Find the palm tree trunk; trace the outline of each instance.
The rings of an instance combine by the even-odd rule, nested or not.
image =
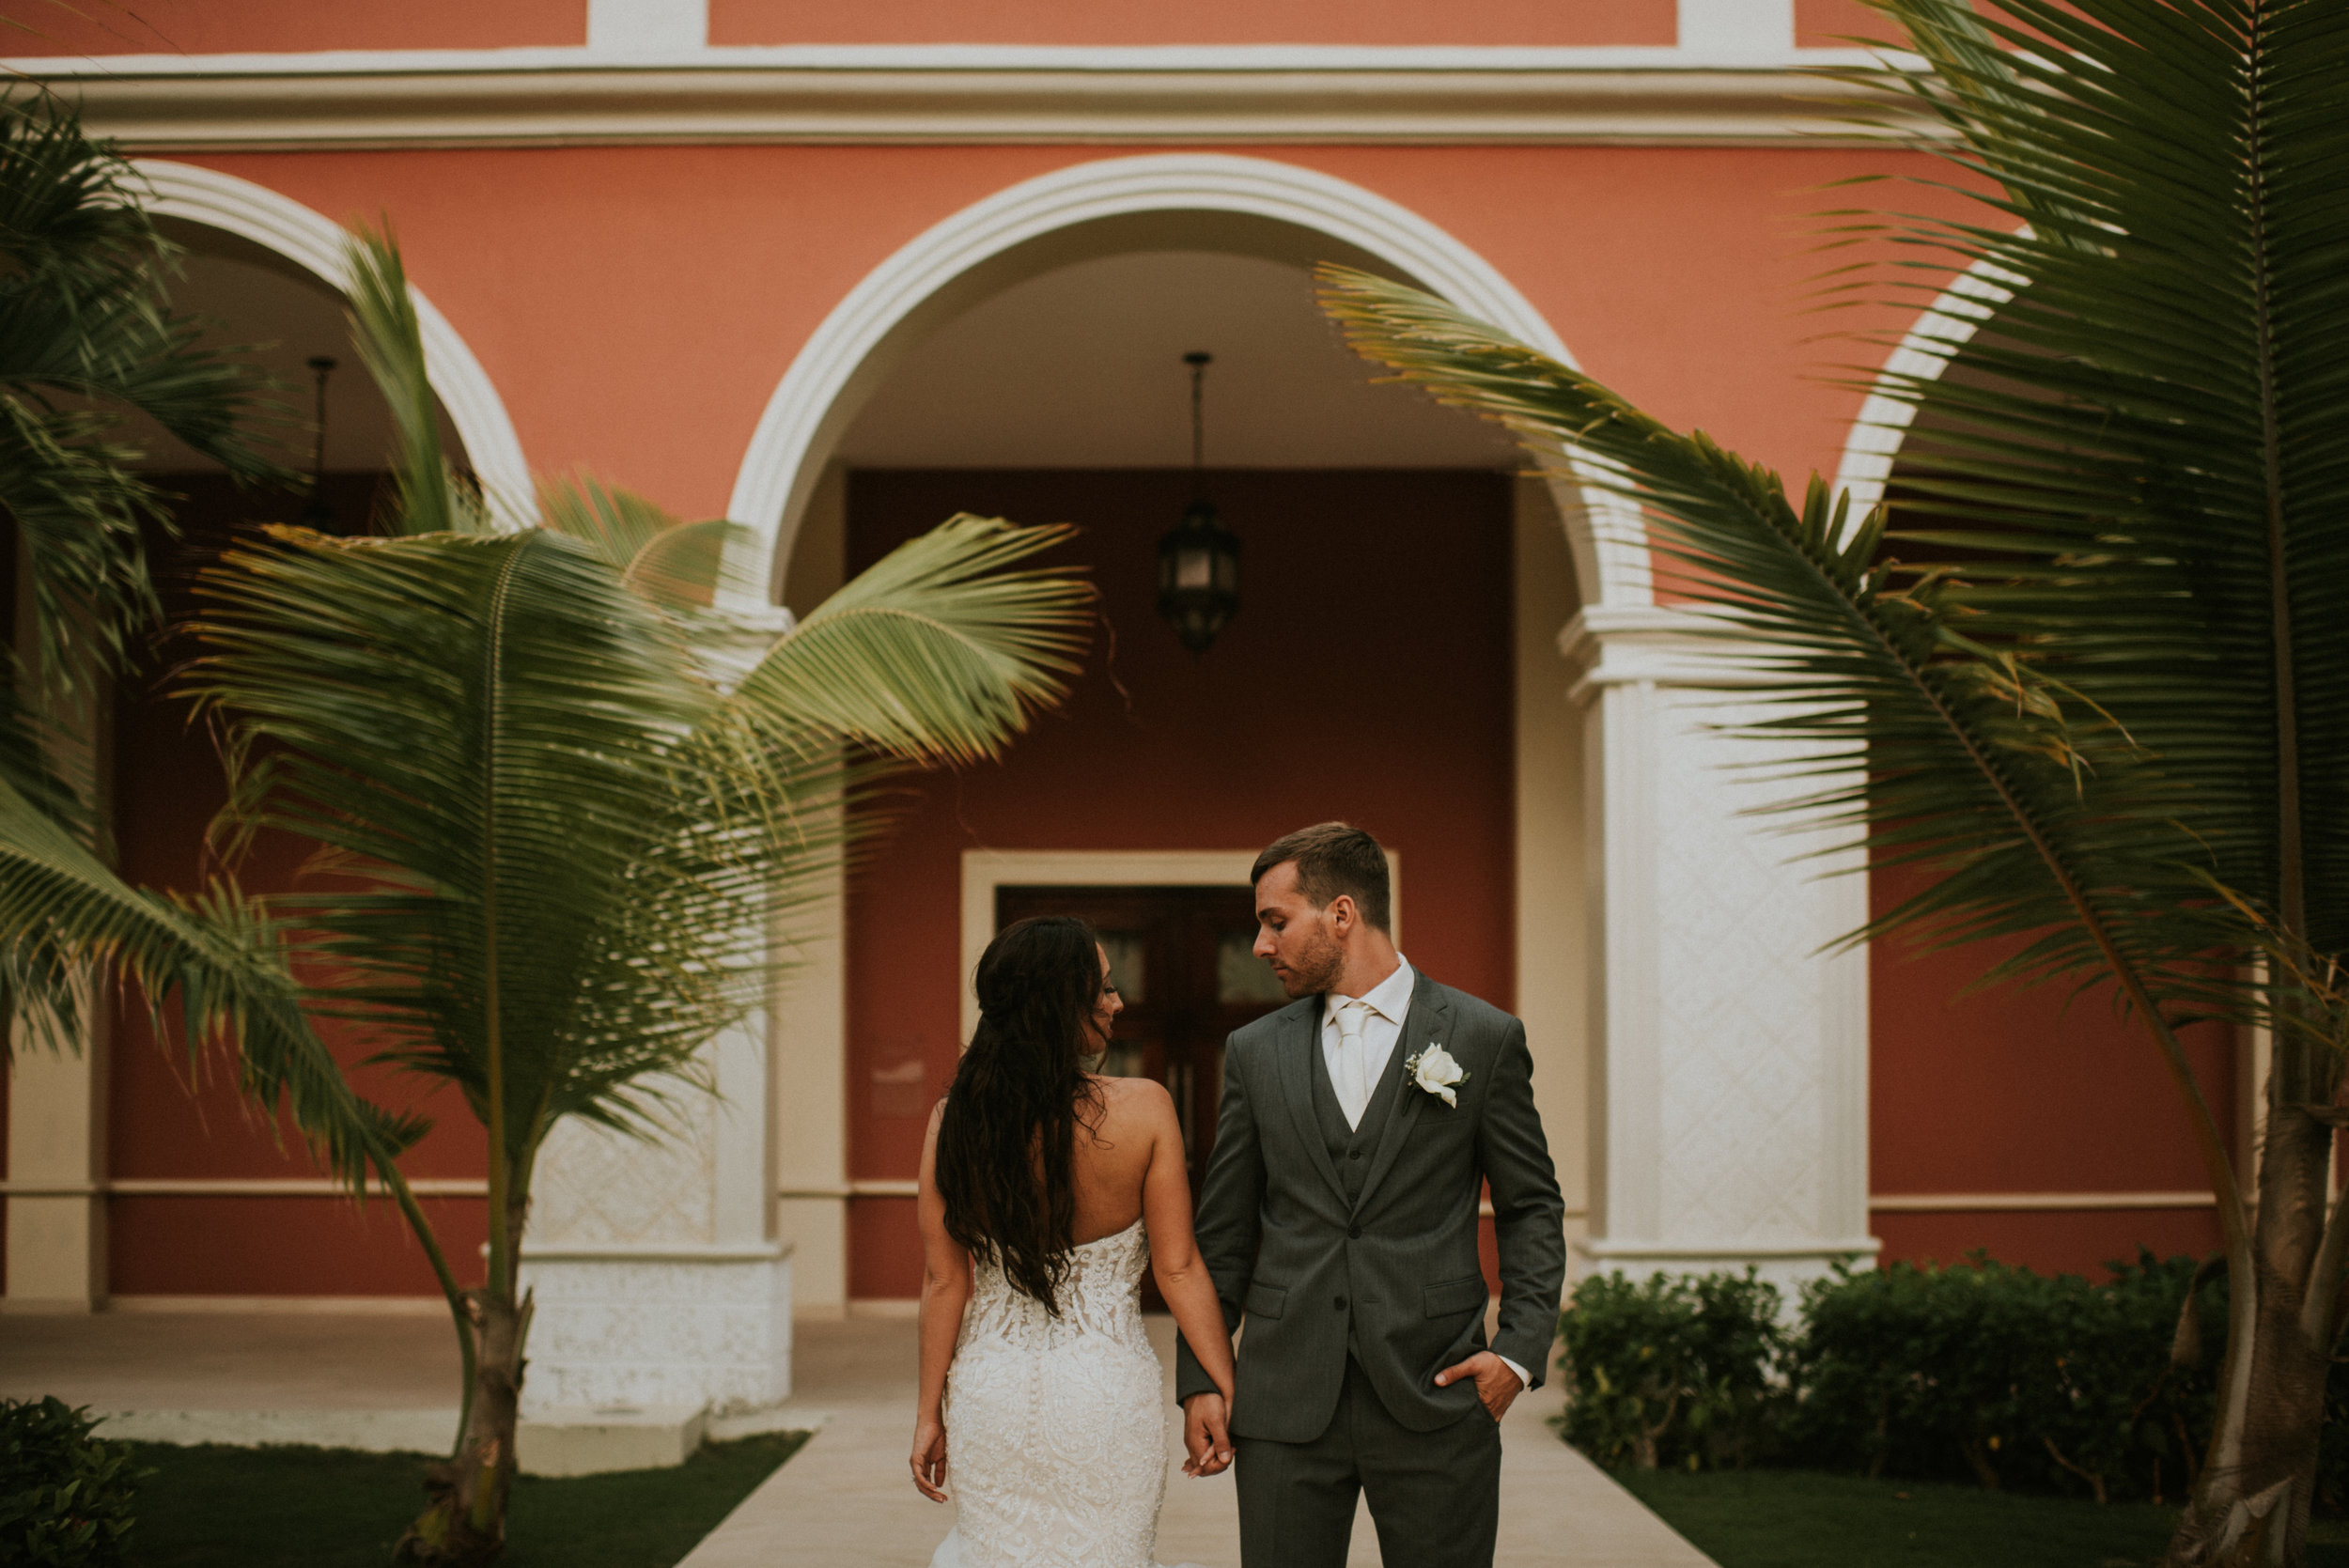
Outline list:
[[[473,1346],[472,1374],[457,1448],[449,1460],[431,1467],[425,1479],[428,1503],[398,1544],[397,1560],[449,1568],[478,1568],[492,1561],[503,1549],[508,1496],[516,1467],[519,1402],[526,1362],[524,1350],[535,1302],[528,1294],[516,1296],[514,1266],[493,1250],[488,1284],[462,1296]],[[518,1249],[522,1228],[521,1203],[511,1204],[505,1233],[509,1248]]]
[[[2337,1250],[2328,1234],[2326,1205],[2332,1130],[2299,1108],[2308,1102],[2308,1047],[2279,1041],[2260,1171],[2253,1300],[2230,1300],[2230,1313],[2249,1312],[2252,1320],[2251,1359],[2245,1399],[2232,1406],[2223,1396],[2204,1468],[2164,1560],[2170,1568],[2227,1568],[2303,1561],[2330,1358],[2334,1290],[2321,1275],[2338,1271]]]

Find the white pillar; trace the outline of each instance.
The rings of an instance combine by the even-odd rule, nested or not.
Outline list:
[[[1873,1255],[1867,1225],[1867,980],[1864,950],[1827,955],[1820,949],[1865,923],[1865,876],[1825,874],[1849,862],[1801,858],[1836,839],[1786,831],[1787,818],[1754,815],[1756,809],[1819,782],[1763,782],[1748,765],[1770,761],[1770,744],[1709,729],[1753,714],[1750,706],[1696,683],[1721,675],[1722,643],[1692,634],[1691,616],[1672,610],[1590,608],[1562,640],[1581,674],[1592,923],[1592,1221],[1582,1263],[1637,1273],[1757,1266],[1784,1284],[1822,1273],[1835,1260]]]
[[[103,996],[91,999],[84,1037],[66,1051],[16,1032],[9,1071],[6,1296],[0,1306],[9,1312],[85,1313],[103,1305],[107,1291],[107,1242],[105,1221],[106,1024]]]
[[[572,1118],[558,1126],[539,1156],[521,1276],[536,1298],[524,1396],[526,1415],[554,1421],[583,1406],[685,1406],[734,1413],[777,1404],[790,1393],[790,1254],[769,1230],[766,1027],[761,1016],[714,1040],[703,1052],[718,1094],[679,1083],[674,1090],[672,1131],[656,1140],[629,1137]]]
[[[1572,698],[1575,673],[1561,649],[1560,635],[1578,609],[1577,577],[1568,541],[1548,483],[1520,478],[1515,494],[1513,571],[1516,672],[1515,758],[1516,916],[1515,1012],[1525,1024],[1533,1064],[1533,1091],[1566,1203],[1566,1236],[1577,1241],[1584,1234],[1587,1216],[1588,1028],[1582,737]]]

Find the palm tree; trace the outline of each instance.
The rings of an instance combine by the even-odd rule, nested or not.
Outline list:
[[[1957,0],[1875,0],[1930,68],[1902,84],[1947,132],[1937,146],[1980,205],[1973,222],[1886,217],[1873,225],[1937,282],[1954,266],[1984,281],[1972,312],[1992,330],[1923,349],[1965,373],[1891,379],[1920,431],[1901,476],[1921,527],[1889,533],[1884,512],[1856,519],[1815,475],[1798,503],[1771,473],[1642,414],[1602,386],[1409,288],[1328,269],[1325,302],[1362,352],[1446,400],[1505,423],[1547,459],[1636,498],[1742,664],[1776,700],[1754,732],[1802,743],[1811,790],[1788,810],[1857,831],[1878,862],[1921,867],[1931,882],[1851,940],[1900,932],[1938,944],[2026,938],[1988,978],[2111,986],[2179,1090],[2217,1204],[2232,1304],[2209,1457],[2169,1553],[2172,1564],[2301,1560],[2327,1371],[2341,1324],[2349,1207],[2327,1200],[2332,1131],[2344,1123],[2344,1000],[2336,967],[2349,951],[2349,620],[2329,600],[2349,580],[2349,10],[2333,0],[2006,0],[1994,19]],[[2276,1034],[2258,1169],[2241,1173],[2179,1045],[2178,1029],[2203,1017],[2268,1025]]]
[[[197,658],[181,688],[226,736],[233,786],[219,831],[229,851],[261,831],[295,834],[318,846],[301,890],[253,897],[225,877],[184,906],[123,887],[1,805],[0,915],[37,917],[54,948],[109,958],[160,1001],[184,1000],[192,1048],[233,1042],[247,1092],[272,1107],[284,1095],[323,1162],[358,1193],[372,1173],[406,1216],[445,1293],[463,1353],[465,1393],[459,1436],[401,1548],[416,1561],[477,1564],[501,1549],[531,1302],[518,1281],[535,1165],[551,1129],[567,1116],[655,1136],[677,1082],[697,1080],[699,1048],[758,1004],[777,970],[775,933],[838,862],[846,797],[879,768],[985,758],[1064,690],[1091,613],[1091,588],[1065,570],[1012,569],[1068,533],[962,516],[892,553],[781,636],[714,609],[730,523],[680,523],[639,498],[583,478],[548,486],[532,523],[497,532],[443,455],[423,379],[420,342],[397,250],[371,237],[353,245],[353,329],[395,411],[399,444],[389,536],[334,538],[286,527],[228,551],[198,580]],[[396,1163],[424,1124],[361,1100],[334,1068],[315,1026],[329,1021],[373,1043],[376,1057],[457,1087],[489,1136],[489,1244],[483,1281],[463,1284]]]
[[[168,500],[134,470],[143,454],[123,442],[123,414],[135,410],[243,479],[282,474],[245,436],[257,416],[269,413],[263,380],[233,355],[200,344],[200,323],[169,308],[175,253],[138,202],[139,176],[111,147],[88,139],[72,111],[42,93],[0,92],[0,549],[19,558],[27,579],[28,633],[0,660],[0,777],[62,821],[91,831],[85,780],[71,779],[77,709],[87,706],[95,681],[119,668],[133,639],[158,611],[142,543],[144,528],[169,528]]]

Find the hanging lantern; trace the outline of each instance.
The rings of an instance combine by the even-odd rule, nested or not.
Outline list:
[[[1195,351],[1183,356],[1191,372],[1191,408],[1194,496],[1178,524],[1161,536],[1158,548],[1159,572],[1158,612],[1174,627],[1183,644],[1195,654],[1204,654],[1238,607],[1239,539],[1221,521],[1206,494],[1204,458],[1203,382],[1209,353]]]
[[[331,356],[311,356],[305,363],[315,376],[315,429],[314,460],[309,497],[296,519],[300,525],[322,533],[334,533],[335,513],[323,497],[323,478],[327,428],[327,384],[329,376],[339,363]]]

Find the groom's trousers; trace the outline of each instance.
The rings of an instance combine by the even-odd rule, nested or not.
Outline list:
[[[1345,1568],[1359,1495],[1367,1497],[1384,1560],[1392,1568],[1492,1568],[1497,1530],[1501,1454],[1499,1425],[1479,1403],[1463,1419],[1431,1432],[1411,1431],[1395,1421],[1351,1355],[1335,1413],[1321,1435],[1301,1444],[1236,1436],[1237,1501],[1244,1568]]]

